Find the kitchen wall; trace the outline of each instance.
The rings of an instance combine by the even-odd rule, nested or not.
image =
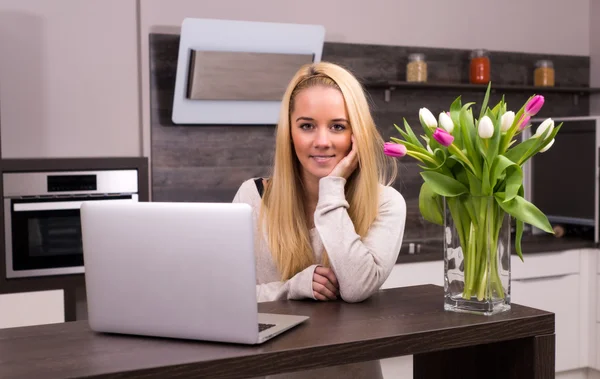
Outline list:
[[[426,0],[422,1],[400,0],[395,1],[333,0],[328,1],[310,0],[299,2],[282,2],[274,0],[258,0],[250,2],[240,2],[236,0],[204,1],[188,0],[141,0],[140,14],[141,56],[141,66],[142,78],[148,78],[148,33],[179,33],[179,27],[184,17],[218,18],[257,21],[320,24],[326,27],[326,41],[339,42],[469,49],[483,46],[491,50],[540,53],[586,55],[590,53],[590,0],[579,0],[568,2],[557,0],[504,0],[501,6],[497,3],[474,0],[461,0],[450,2],[442,0]],[[150,150],[150,137],[149,80],[142,80],[142,109],[143,151],[146,156]]]
[[[600,18],[599,10],[590,13],[590,8],[599,8],[592,0],[577,0],[566,2],[559,0],[505,0],[501,6],[476,0],[461,0],[450,3],[442,0],[413,1],[311,0],[292,3],[273,0],[259,0],[248,3],[231,0],[211,1],[175,0],[1,0],[0,5],[0,114],[3,156],[12,158],[35,157],[150,156],[148,70],[148,33],[153,31],[177,33],[183,17],[200,17],[322,24],[327,28],[327,41],[468,49],[483,46],[493,50],[585,55],[590,54],[591,29],[599,26],[590,21]],[[600,66],[593,70],[600,77]]]
[[[141,156],[137,32],[136,0],[1,0],[0,5],[0,105],[2,152],[3,158],[48,157]]]
[[[176,126],[171,122],[172,103],[179,42],[179,35],[152,33],[150,39],[151,142],[153,179],[151,185],[154,201],[230,202],[242,182],[252,177],[268,176],[274,150],[274,125],[228,125]],[[471,101],[481,103],[485,91],[465,92],[458,90],[396,89],[385,102],[384,89],[368,87],[368,82],[394,80],[405,77],[406,57],[412,52],[418,51],[426,54],[431,81],[451,83],[467,81],[469,49],[413,48],[409,47],[333,42],[324,42],[323,59],[348,67],[366,86],[376,124],[386,142],[391,136],[400,137],[393,124],[401,125],[404,117],[417,132],[420,128],[418,110],[425,105],[435,113],[447,109],[457,96],[462,96],[463,104]],[[494,52],[491,58],[493,62],[492,84],[531,85],[534,63],[541,58],[552,59],[556,70],[563,73],[557,80],[557,85],[568,87],[584,87],[589,85],[589,57],[579,56],[502,52]],[[420,214],[418,204],[419,192],[423,182],[417,160],[402,158],[399,177],[392,185],[403,194],[407,204],[407,218],[404,242],[426,243],[431,247],[442,244],[440,227],[425,221]],[[547,102],[537,117],[566,116],[584,116],[589,114],[589,99],[583,96],[575,103],[572,95],[567,93],[544,93]],[[490,94],[490,104],[496,104],[503,95],[511,109],[518,110],[532,93],[520,91]],[[479,107],[475,106],[474,113],[478,115]]]

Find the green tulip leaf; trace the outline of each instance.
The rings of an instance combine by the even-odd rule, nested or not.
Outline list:
[[[460,123],[460,114],[462,106],[461,101],[461,95],[454,100],[450,107],[450,116],[452,120],[454,125],[454,129],[452,134],[455,138],[453,143],[460,149],[464,149],[464,145],[462,135],[462,127]]]
[[[494,133],[492,137],[488,141],[488,145],[486,153],[486,159],[489,165],[491,166],[498,153],[500,143],[501,133],[500,129],[501,123],[501,117],[495,117],[491,111],[488,111],[486,115],[492,120],[494,128]]]
[[[506,157],[502,155],[498,155],[494,161],[491,168],[492,175],[492,179],[494,182],[498,180],[507,168],[512,165],[516,165],[515,163]]]
[[[398,126],[395,123],[394,126],[404,139],[404,140],[409,141],[411,141],[411,139],[408,133],[403,130]]]
[[[470,186],[469,179],[467,174],[470,173],[455,157],[451,157],[447,160],[449,161],[453,161],[459,163],[457,164],[455,163],[451,169],[455,179],[462,183],[465,187],[469,188]]]
[[[461,195],[468,192],[468,190],[462,183],[451,177],[437,172],[429,171],[419,173],[423,178],[433,192],[439,195],[447,197],[452,197]]]
[[[461,108],[460,115],[461,131],[463,143],[466,150],[467,156],[472,159],[472,163],[474,166],[476,171],[481,172],[481,161],[480,154],[477,153],[475,144],[478,137],[476,132],[472,115],[472,110],[468,108],[475,103],[467,103]]]
[[[419,195],[419,208],[422,216],[426,220],[435,224],[443,226],[443,206],[441,197],[432,191],[427,182],[424,182],[421,188]]]
[[[521,196],[516,196],[511,200],[505,202],[505,193],[499,192],[494,195],[499,206],[517,219],[534,226],[549,233],[554,234],[551,226],[545,215],[534,205],[526,200]]]
[[[491,80],[488,84],[487,88],[482,105],[480,111],[479,119],[481,119],[486,112],[488,105],[489,98],[491,87]]]
[[[519,190],[522,186],[523,178],[522,168],[501,154],[495,159],[491,170],[492,174],[491,183],[492,188],[495,188],[498,181],[505,181],[503,188],[505,192],[505,201],[511,200],[517,195]]]
[[[536,138],[530,138],[518,144],[512,148],[507,151],[504,155],[513,162],[517,164],[527,155],[528,151],[534,147],[537,142],[538,142]]]
[[[469,183],[470,193],[475,196],[481,196],[482,194],[482,182],[470,172],[471,171],[466,170],[466,175]]]
[[[522,186],[523,180],[523,175],[522,171],[520,167],[515,165],[516,166],[511,166],[507,169],[505,193],[505,201],[509,201],[516,197],[519,191]]]
[[[495,118],[499,118],[500,116],[501,115],[505,113],[506,103],[505,105],[504,96],[503,94],[501,101],[497,103],[491,111]]]
[[[461,95],[454,100],[450,107],[450,112],[451,118],[456,127],[460,122],[460,112],[462,107],[461,100]]]
[[[482,177],[481,182],[481,191],[483,195],[491,195],[492,189],[490,185],[490,170],[488,166],[488,162],[484,160],[483,165]]]
[[[522,239],[524,224],[522,221],[517,219],[516,222],[516,226],[515,245],[515,249],[521,261],[525,261],[524,260],[522,253],[521,241]]]
[[[406,133],[410,139],[410,142],[414,144],[419,146],[424,147],[419,140],[415,134],[405,118],[403,120]]]

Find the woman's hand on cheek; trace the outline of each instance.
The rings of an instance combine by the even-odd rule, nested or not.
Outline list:
[[[352,136],[352,148],[350,152],[337,164],[328,176],[333,176],[342,177],[346,179],[351,175],[358,166],[358,159],[354,136]]]

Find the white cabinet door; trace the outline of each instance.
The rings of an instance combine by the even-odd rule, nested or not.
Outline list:
[[[579,368],[580,354],[579,340],[580,330],[580,298],[579,294],[580,288],[580,276],[576,274],[569,275],[518,280],[513,280],[511,287],[511,302],[555,313],[556,349],[556,371],[570,370]]]
[[[6,328],[28,326],[65,322],[64,313],[64,297],[63,290],[45,291],[8,294],[0,295],[0,328]]]
[[[428,284],[432,284],[442,286],[444,285],[444,264],[443,259],[438,261],[396,264],[392,270],[391,274],[381,287],[383,289]]]

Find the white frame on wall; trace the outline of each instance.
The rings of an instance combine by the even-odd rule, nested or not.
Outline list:
[[[296,54],[313,54],[315,63],[321,60],[325,34],[325,27],[318,25],[292,24],[223,20],[186,18],[182,24],[173,104],[172,121],[176,124],[237,125],[255,125],[277,124],[281,101],[233,101],[211,100],[191,100],[186,97],[186,91],[191,50],[273,53]]]

